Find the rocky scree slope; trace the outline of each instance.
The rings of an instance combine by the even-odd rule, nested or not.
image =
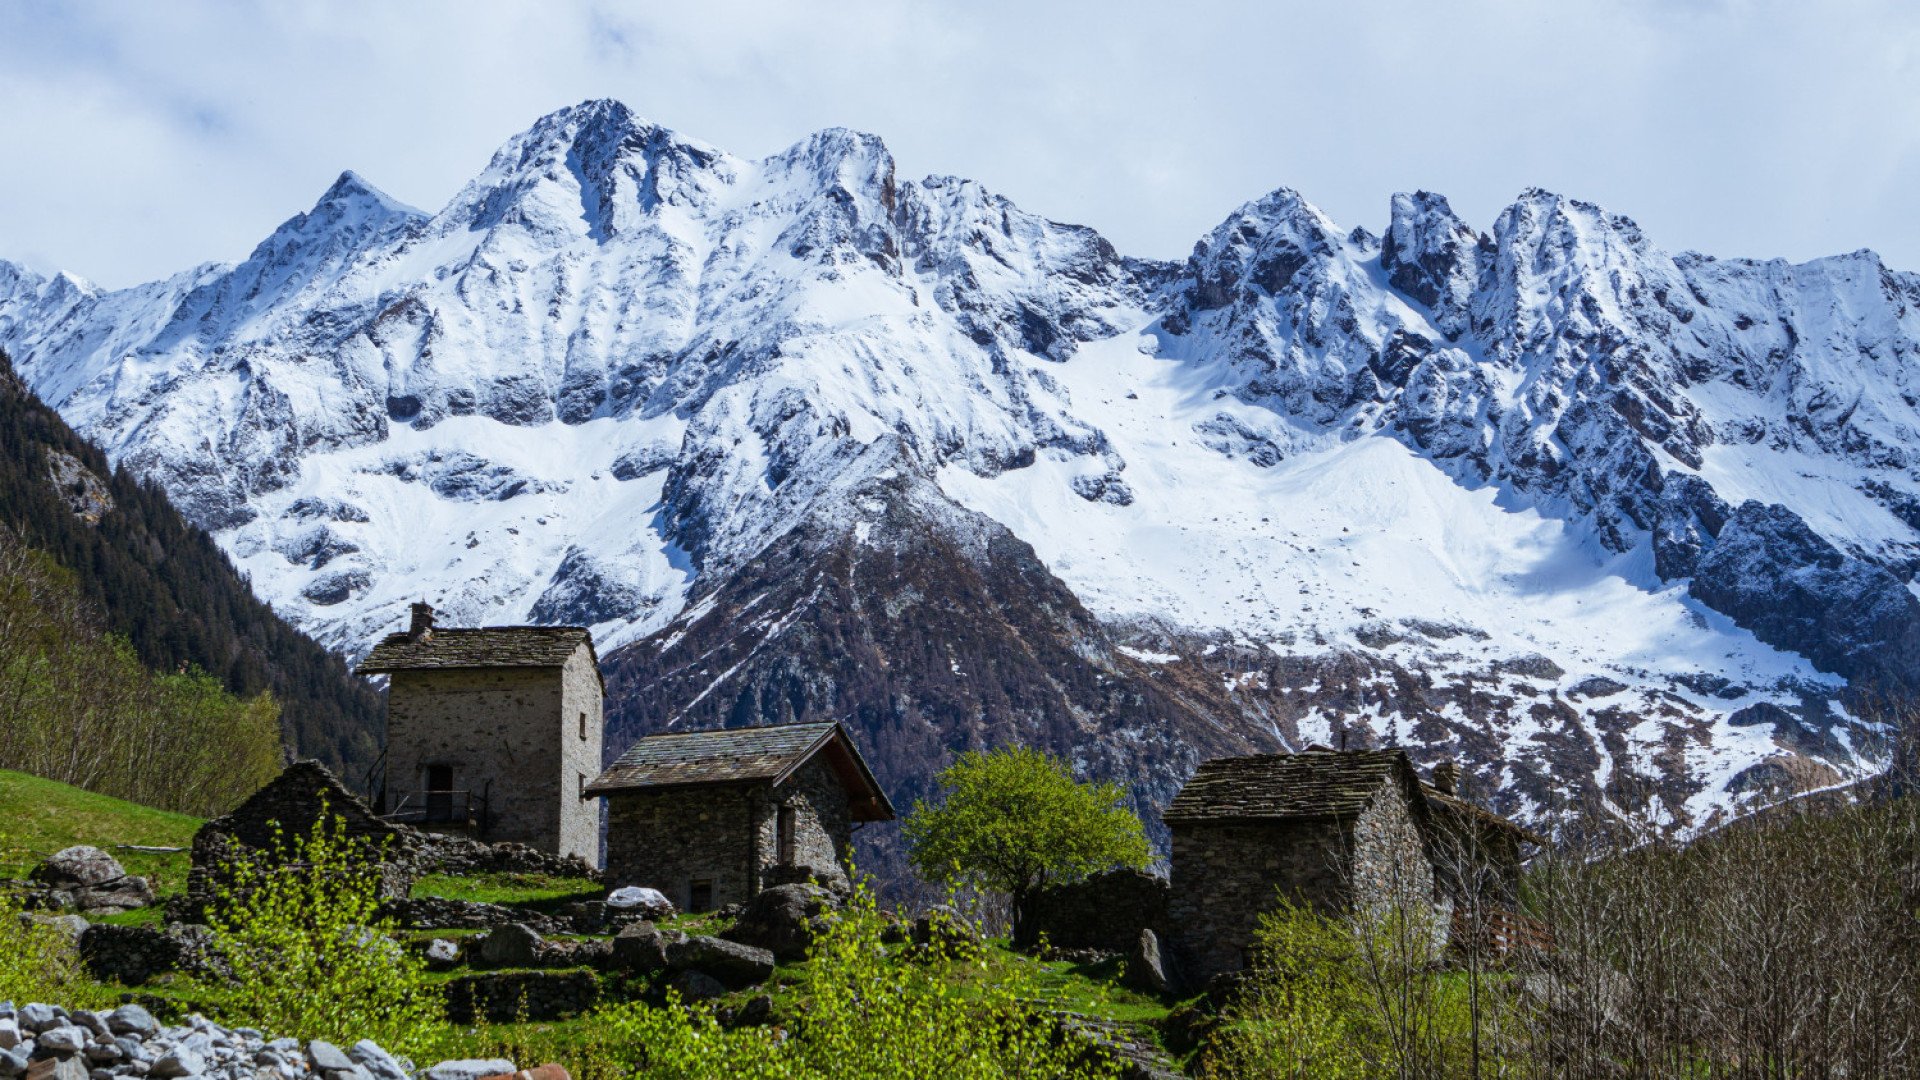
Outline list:
[[[1430,193],[1396,196],[1384,235],[1342,230],[1297,194],[1282,189],[1238,209],[1178,264],[1124,258],[1092,230],[1039,219],[964,179],[901,180],[878,138],[830,129],[760,161],[738,158],[598,101],[558,111],[514,138],[438,213],[397,205],[351,172],[243,260],[116,292],[0,263],[0,337],[36,389],[123,465],[158,482],[233,555],[266,599],[335,649],[355,655],[426,595],[455,620],[593,624],[620,693],[610,752],[643,729],[827,715],[849,719],[905,797],[956,749],[1017,738],[1066,752],[1090,772],[1129,779],[1150,813],[1201,756],[1327,739],[1463,757],[1484,793],[1522,815],[1580,796],[1678,825],[1878,768],[1890,732],[1841,698],[1849,686],[1908,690],[1920,645],[1920,476],[1914,460],[1919,281],[1864,252],[1797,265],[1663,253],[1628,219],[1545,191],[1527,191],[1483,234]]]

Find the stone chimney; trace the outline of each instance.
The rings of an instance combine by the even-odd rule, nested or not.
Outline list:
[[[1450,796],[1457,796],[1461,771],[1459,764],[1451,760],[1439,762],[1433,767],[1431,784],[1437,791]]]
[[[423,601],[411,604],[411,621],[408,633],[409,638],[415,641],[426,641],[432,639],[434,624],[434,609],[427,603]]]

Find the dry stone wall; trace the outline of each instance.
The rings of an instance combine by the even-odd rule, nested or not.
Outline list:
[[[1065,949],[1094,949],[1122,954],[1136,947],[1142,929],[1151,929],[1163,935],[1167,932],[1170,892],[1168,880],[1142,870],[1118,869],[1073,883],[1050,887],[1040,892],[1033,901],[1032,928],[1036,936],[1044,934],[1049,945]]]

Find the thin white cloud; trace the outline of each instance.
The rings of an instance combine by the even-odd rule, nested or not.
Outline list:
[[[1887,0],[1805,3],[1608,0],[1226,4],[724,0],[694,5],[487,2],[234,5],[213,0],[175,0],[163,5],[25,3],[0,9],[0,255],[118,285],[161,276],[203,260],[236,258],[349,167],[416,206],[440,206],[502,140],[549,110],[590,97],[617,97],[645,116],[745,155],[769,153],[825,125],[853,126],[885,137],[906,175],[969,175],[1039,213],[1093,225],[1129,253],[1176,257],[1235,206],[1276,186],[1294,186],[1344,224],[1380,228],[1390,192],[1419,187],[1445,192],[1467,219],[1484,227],[1521,188],[1538,185],[1592,199],[1638,219],[1659,244],[1729,255],[1813,256],[1871,245],[1896,265],[1920,268],[1920,227],[1907,207],[1920,167],[1920,10]]]

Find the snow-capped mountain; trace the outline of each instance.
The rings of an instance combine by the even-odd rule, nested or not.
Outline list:
[[[1070,754],[1090,771],[1129,779],[1150,809],[1205,755],[1318,741],[1390,742],[1465,759],[1484,790],[1520,814],[1585,794],[1685,825],[1739,804],[1854,778],[1884,764],[1890,732],[1842,694],[1869,685],[1895,694],[1920,682],[1920,371],[1920,277],[1888,270],[1868,251],[1796,265],[1663,253],[1629,219],[1544,191],[1528,191],[1482,234],[1431,193],[1395,196],[1384,235],[1344,229],[1287,189],[1238,208],[1180,264],[1124,258],[1092,230],[1045,221],[963,179],[901,180],[878,138],[830,129],[763,160],[745,160],[641,120],[613,101],[554,112],[511,141],[437,214],[402,207],[350,172],[241,261],[118,292],[0,262],[0,342],[41,396],[218,536],[265,598],[332,647],[357,655],[424,595],[458,621],[591,623],[617,690],[616,730],[828,716],[850,720],[906,799],[954,748],[1018,738]]]

